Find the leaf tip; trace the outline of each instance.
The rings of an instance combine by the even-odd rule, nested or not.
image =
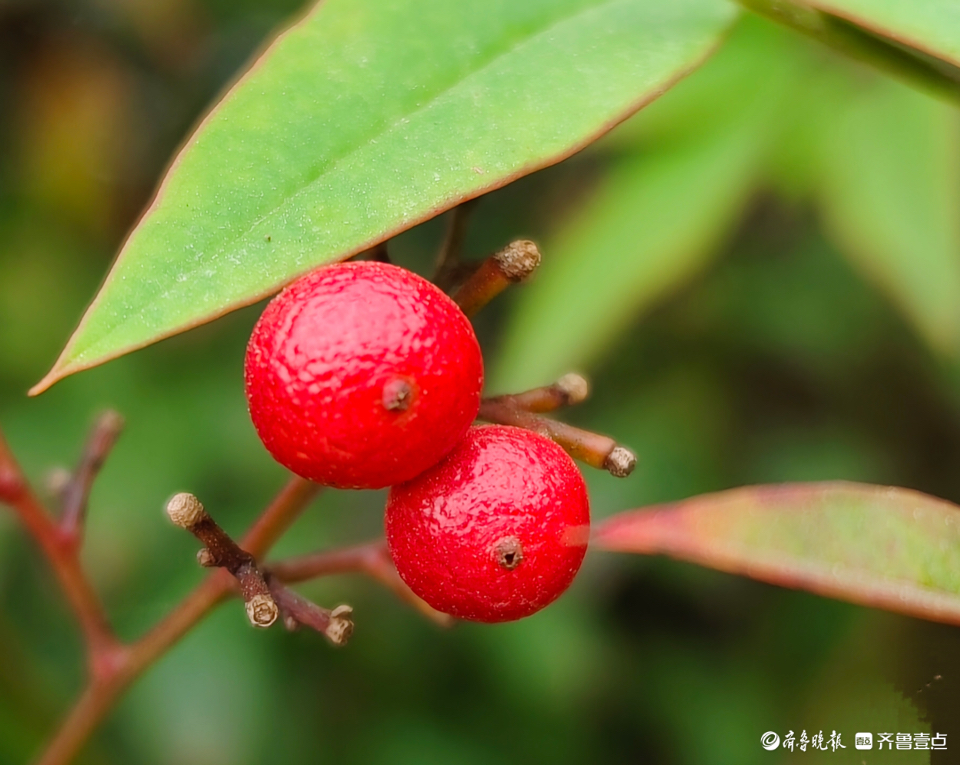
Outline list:
[[[70,371],[65,371],[58,363],[37,383],[27,391],[27,396],[34,397],[44,392],[61,379],[70,374]]]
[[[34,397],[46,391],[57,382],[70,375],[87,368],[93,365],[78,362],[75,358],[69,358],[72,345],[73,337],[64,349],[48,373],[27,391],[27,396]],[[94,364],[103,362],[95,362]]]

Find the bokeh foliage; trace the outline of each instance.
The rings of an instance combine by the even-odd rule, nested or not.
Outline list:
[[[960,501],[960,402],[957,369],[958,250],[955,215],[959,165],[955,109],[768,23],[751,17],[703,69],[588,151],[484,198],[471,228],[467,249],[478,256],[521,234],[540,240],[547,257],[539,278],[485,310],[478,322],[494,389],[544,382],[572,365],[591,373],[597,395],[570,419],[614,435],[639,453],[642,465],[628,481],[589,474],[595,515],[755,482],[843,479],[899,484]],[[320,603],[352,602],[359,627],[349,648],[334,652],[314,634],[254,633],[238,608],[224,607],[180,644],[126,697],[83,759],[93,763],[482,762],[504,757],[563,762],[752,763],[776,759],[757,745],[766,730],[933,730],[959,735],[956,631],[656,559],[593,554],[571,592],[547,611],[517,624],[439,632],[368,583],[345,577],[309,586]],[[122,410],[129,425],[94,494],[85,557],[123,636],[133,638],[167,611],[203,574],[192,564],[195,544],[166,524],[160,508],[174,490],[193,490],[231,531],[241,531],[284,479],[257,441],[244,410],[241,355],[256,307],[65,381],[35,401],[23,396],[56,356],[173,149],[207,102],[295,4],[186,0],[0,3],[0,421],[33,478],[74,460],[91,415],[106,405]],[[80,684],[80,645],[47,570],[7,513],[0,516],[0,762],[24,762],[37,749]],[[327,493],[278,553],[370,538],[380,532],[381,493]],[[399,237],[393,249],[397,262],[426,273],[443,224],[433,220]],[[891,762],[926,762],[920,753],[893,752]]]

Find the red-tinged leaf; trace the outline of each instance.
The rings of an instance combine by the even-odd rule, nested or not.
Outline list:
[[[837,0],[810,0],[809,5],[841,18],[871,33],[891,40],[908,50],[912,49],[944,61],[955,66],[960,66],[960,4],[953,0]]]
[[[960,506],[912,490],[839,482],[746,487],[697,497],[675,503],[622,513],[605,520],[595,531],[594,544],[601,549],[648,554],[661,554],[783,586],[808,590],[825,596],[942,622],[960,624]]]

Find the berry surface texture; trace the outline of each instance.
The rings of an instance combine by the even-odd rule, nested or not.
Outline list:
[[[377,262],[364,261],[329,265],[299,278],[270,302],[253,330],[245,359],[245,386],[251,417],[262,442],[277,461],[304,478],[339,488],[381,488],[411,479],[439,461],[456,446],[478,413],[484,368],[479,346],[470,322],[451,299],[428,281],[402,268]]]
[[[455,450],[436,466],[411,481],[391,488],[386,511],[386,532],[391,554],[403,580],[432,607],[456,617],[481,622],[500,622],[524,618],[549,604],[567,589],[578,572],[586,551],[589,505],[585,483],[574,461],[555,443],[535,433],[513,427],[492,425],[471,428]]]

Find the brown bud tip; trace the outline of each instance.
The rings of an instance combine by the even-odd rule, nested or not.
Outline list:
[[[61,466],[51,468],[45,479],[45,486],[50,495],[54,497],[60,497],[70,484],[73,478],[73,474],[67,469]]]
[[[279,610],[275,602],[269,595],[263,594],[257,594],[246,603],[246,612],[251,624],[258,627],[265,628],[273,624],[279,616]]]
[[[206,548],[201,548],[197,553],[197,560],[200,566],[205,567],[213,567],[217,566],[217,562],[212,552]]]
[[[540,251],[534,242],[527,240],[518,240],[509,244],[494,256],[504,274],[509,280],[517,282],[526,278],[539,266],[541,259]]]
[[[337,646],[345,645],[352,633],[355,626],[349,617],[353,610],[349,605],[340,605],[332,610],[330,614],[330,623],[324,633],[331,643]]]
[[[178,493],[169,500],[166,509],[167,515],[174,524],[188,530],[205,517],[206,513],[202,505],[194,495],[187,493]]]
[[[118,412],[111,410],[107,410],[101,414],[98,420],[99,427],[118,433],[122,430],[125,424],[124,418]]]
[[[604,468],[612,475],[616,477],[623,478],[629,476],[635,468],[637,460],[636,456],[629,450],[620,446],[616,446],[606,458],[604,462]]]
[[[565,397],[569,404],[579,404],[587,398],[589,393],[589,385],[586,379],[581,375],[574,373],[568,373],[562,377],[556,382],[555,386]]]

